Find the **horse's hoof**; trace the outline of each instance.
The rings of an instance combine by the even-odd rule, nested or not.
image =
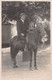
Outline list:
[[[14,65],[13,68],[18,68],[18,66],[16,65]]]
[[[35,70],[38,70],[37,66],[36,68],[35,66]]]
[[[34,71],[32,70],[34,69],[30,68],[31,71]]]

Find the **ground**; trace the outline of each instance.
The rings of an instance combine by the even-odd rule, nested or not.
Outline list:
[[[11,80],[52,80],[51,77],[50,63],[50,46],[42,46],[38,49],[37,56],[37,64],[38,70],[33,70],[32,72],[29,68],[29,61],[23,61],[22,58],[23,53],[20,51],[17,57],[17,62],[19,66],[19,68],[15,69],[13,69],[12,64],[11,58],[10,55],[10,47],[8,48],[3,48],[2,51],[2,80],[8,80],[6,79]]]

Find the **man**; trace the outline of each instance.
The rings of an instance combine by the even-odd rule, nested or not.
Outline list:
[[[29,25],[29,19],[28,19],[26,14],[25,13],[21,13],[20,16],[20,18],[18,22],[17,23],[17,27],[18,35],[19,39],[22,34],[25,38],[26,36]]]

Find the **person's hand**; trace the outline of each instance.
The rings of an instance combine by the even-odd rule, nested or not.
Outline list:
[[[21,33],[22,36],[25,36],[23,35],[25,34]]]

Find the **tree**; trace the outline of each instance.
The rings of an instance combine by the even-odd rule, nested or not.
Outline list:
[[[19,18],[20,13],[25,12],[30,18],[33,14],[37,13],[37,11],[41,11],[43,16],[45,15],[50,17],[50,2],[32,2],[34,1],[28,2],[23,2],[25,1],[19,2],[21,1],[16,2],[12,1],[14,2],[7,1],[3,1],[2,4],[2,22],[3,24],[6,20],[10,19],[11,20],[18,20]],[[38,14],[39,14],[40,13],[38,13]]]

